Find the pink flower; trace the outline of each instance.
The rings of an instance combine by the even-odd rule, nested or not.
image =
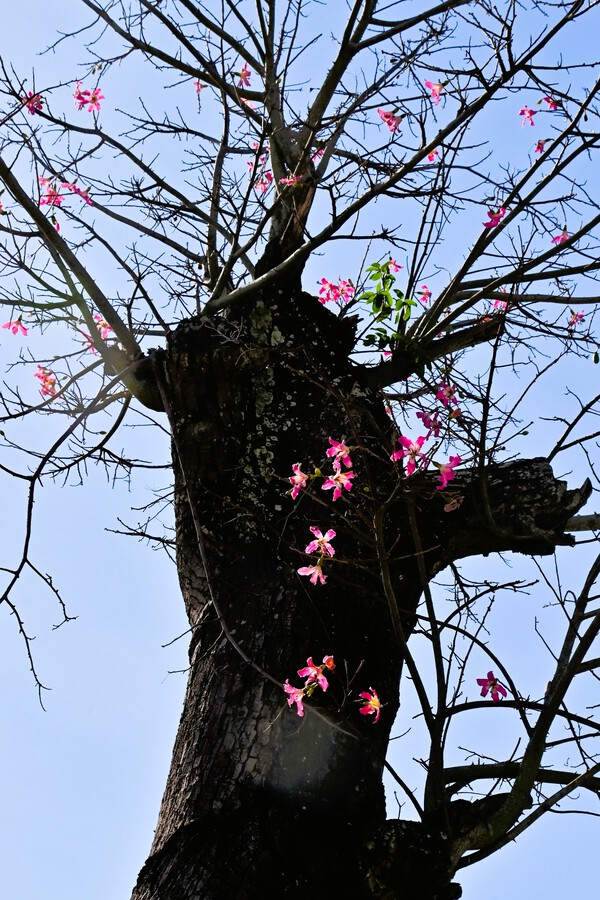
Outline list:
[[[335,501],[342,496],[342,489],[350,491],[352,487],[351,480],[355,477],[355,473],[351,472],[341,472],[341,466],[337,460],[334,464],[335,474],[327,479],[322,486],[322,490],[334,489],[333,500]]]
[[[350,450],[343,440],[338,442],[329,436],[329,442],[331,446],[326,452],[327,457],[334,458],[334,463],[340,461],[348,468],[352,468],[352,461],[349,454]]]
[[[259,181],[255,185],[255,189],[258,193],[265,194],[273,180],[272,172],[267,171]]]
[[[422,285],[421,290],[417,293],[420,294],[420,301],[425,305],[427,305],[431,299],[432,293],[430,289],[429,289],[427,285]]]
[[[406,466],[406,475],[410,477],[416,470],[419,458],[425,460],[425,469],[427,466],[428,460],[426,455],[421,452],[421,448],[427,439],[427,436],[420,436],[413,443],[408,437],[400,436],[397,441],[402,445],[403,449],[397,451],[391,455],[391,460],[396,461],[401,459],[408,458]]]
[[[400,125],[402,120],[402,116],[397,116],[390,112],[386,111],[382,109],[378,109],[377,112],[383,122],[388,128],[391,133],[393,133],[397,130]]]
[[[80,197],[85,201],[87,205],[94,206],[93,202],[89,196],[89,189],[83,190],[76,185],[76,183],[72,183],[62,182],[61,187],[71,191],[76,194]]]
[[[373,725],[379,721],[382,705],[377,693],[373,688],[369,688],[369,691],[362,692],[358,695],[364,700],[368,702],[358,710],[362,715],[374,715]]]
[[[500,222],[506,213],[506,209],[504,207],[500,207],[497,212],[488,211],[489,222],[482,223],[484,228],[490,229],[496,227]]]
[[[28,330],[22,323],[21,315],[17,320],[5,322],[2,326],[3,329],[9,329],[15,335],[21,333],[26,337],[28,333]]]
[[[285,692],[289,695],[287,699],[288,705],[291,707],[295,703],[297,707],[297,715],[301,717],[304,715],[303,703],[304,695],[304,689],[296,688],[289,683],[289,678],[283,685]]]
[[[482,687],[481,694],[482,697],[486,697],[489,692],[493,702],[496,703],[500,701],[501,697],[507,697],[507,690],[495,677],[492,671],[487,672],[487,678],[481,678],[477,679],[477,684]]]
[[[43,101],[40,94],[29,91],[27,95],[22,100],[23,105],[27,107],[29,114],[34,115],[37,113],[42,111],[43,107]]]
[[[461,456],[451,456],[448,463],[440,465],[439,470],[441,484],[437,488],[437,490],[443,490],[449,481],[453,480],[455,476],[454,468],[461,463]]]
[[[568,240],[570,236],[565,226],[561,234],[552,239],[552,243],[557,245],[562,243]]]
[[[498,298],[494,300],[493,304],[493,308],[501,311],[505,311],[508,307],[508,302]]]
[[[416,413],[417,418],[421,419],[423,426],[428,429],[427,440],[432,432],[436,438],[440,435],[441,423],[439,420],[437,412],[434,412],[432,416],[425,412],[420,411]]]
[[[528,122],[532,127],[535,124],[533,118],[537,113],[537,112],[527,107],[529,106],[525,106],[519,111],[519,116],[523,116],[522,127]]]
[[[546,142],[547,144],[547,139],[545,140],[538,140],[536,144],[534,152],[539,154],[543,153]]]
[[[398,265],[394,259],[390,259],[387,264],[387,268],[389,273],[396,273],[401,270],[403,266]]]
[[[340,301],[346,303],[351,299],[355,292],[355,289],[351,281],[343,279],[337,285],[330,282],[323,277],[320,282],[317,282],[322,285],[319,289],[319,299],[322,304],[332,301],[336,302]]]
[[[571,328],[576,327],[579,323],[584,321],[584,311],[582,310],[578,313],[570,309],[571,316],[567,327]]]
[[[33,375],[41,381],[40,393],[44,396],[54,396],[56,393],[56,377],[52,371],[38,364],[38,371]]]
[[[316,149],[312,157],[312,161],[315,165],[319,159],[324,155],[324,148],[320,148]]]
[[[438,105],[440,101],[440,95],[443,88],[443,84],[439,83],[434,83],[430,81],[425,81],[424,83],[426,88],[430,91],[431,100],[434,102],[434,105]]]
[[[97,326],[100,331],[101,337],[103,340],[107,340],[110,334],[113,333],[113,329],[106,320],[102,317],[97,314],[93,316],[94,320],[97,324]]]
[[[450,404],[457,404],[455,393],[456,387],[443,383],[441,383],[436,394],[436,399],[440,400],[443,404],[445,408]]]
[[[76,108],[80,111],[84,109],[87,106],[89,112],[100,110],[100,101],[106,98],[100,93],[100,89],[96,88],[92,91],[81,89],[81,82],[77,81],[73,96],[74,98]]]
[[[313,585],[317,585],[317,579],[321,584],[325,584],[327,579],[325,575],[323,574],[321,566],[321,560],[319,560],[316,565],[301,567],[297,569],[298,574],[305,576],[310,576],[310,580]]]
[[[203,89],[207,87],[207,85],[203,83],[199,80],[195,80],[194,83],[196,89],[196,93],[199,94]]]
[[[322,670],[326,668],[332,670],[336,667],[332,656],[324,656],[322,665],[316,666],[313,662],[312,657],[308,658],[306,667],[298,671],[299,676],[307,679],[306,687],[311,683],[317,683],[325,692],[328,688],[328,681]]]
[[[439,151],[436,149],[434,149],[428,153],[427,158],[429,162],[434,162],[438,159],[439,155]]]
[[[294,186],[299,183],[300,183],[302,179],[300,175],[291,174],[287,176],[280,179],[278,183],[285,186]]]
[[[314,526],[310,526],[310,530],[316,538],[308,544],[305,549],[305,553],[311,553],[320,552],[322,556],[335,556],[335,550],[329,542],[331,540],[336,536],[336,532],[334,530],[330,529],[323,535],[321,531]]]
[[[38,179],[40,186],[46,193],[41,198],[39,202],[39,206],[47,205],[54,207],[59,207],[64,199],[62,195],[57,191],[55,187],[50,185],[50,180],[40,176]]]
[[[554,111],[558,109],[558,104],[554,99],[549,96],[545,96],[543,99],[548,105],[548,110],[550,111]]]
[[[250,77],[252,73],[245,61],[240,72],[235,74],[239,75],[238,76],[238,87],[250,87]]]
[[[100,102],[98,101],[105,99],[104,95],[101,94],[99,88],[95,88],[92,92],[89,93],[88,102],[88,112],[96,111],[100,111]]]
[[[309,476],[305,474],[301,471],[301,463],[296,463],[292,467],[294,475],[288,479],[293,486],[291,493],[292,499],[296,499],[301,490],[309,479]]]

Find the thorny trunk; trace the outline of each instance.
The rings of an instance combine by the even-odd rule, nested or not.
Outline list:
[[[192,630],[188,689],[153,847],[133,894],[133,900],[175,900],[313,896],[447,898],[457,896],[447,813],[433,807],[426,823],[386,822],[381,776],[387,743],[397,709],[403,644],[392,627],[379,564],[383,554],[398,592],[402,633],[408,638],[423,585],[407,511],[409,502],[416,516],[428,579],[452,558],[499,549],[549,552],[581,497],[568,494],[541,463],[497,468],[488,477],[488,500],[496,518],[491,525],[480,512],[477,472],[461,478],[467,498],[451,523],[428,478],[410,480],[410,495],[397,492],[397,476],[388,460],[394,437],[381,400],[366,387],[363,371],[348,362],[354,339],[351,323],[333,318],[310,296],[299,293],[293,300],[276,289],[244,311],[220,320],[194,319],[180,325],[157,362],[174,434],[175,497],[179,576]],[[292,464],[302,461],[305,473],[323,465],[329,435],[352,444],[355,479],[350,500],[333,503],[317,478],[295,502],[287,495]],[[338,668],[327,693],[314,692],[301,719],[287,707],[282,685],[312,655],[318,663],[325,654],[333,654]],[[308,559],[302,551],[311,538],[308,525],[336,529],[336,557],[326,566],[327,586],[313,586],[295,573]],[[372,685],[386,702],[378,725],[358,714],[357,695]],[[383,522],[383,544],[376,545],[372,523],[376,509],[395,495]],[[531,501],[518,510],[512,498],[517,480]]]

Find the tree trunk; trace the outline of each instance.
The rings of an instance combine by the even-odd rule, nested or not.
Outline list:
[[[385,821],[382,773],[388,738],[397,711],[403,640],[409,637],[424,581],[457,557],[505,548],[543,554],[565,539],[561,528],[583,500],[583,493],[567,492],[540,460],[487,471],[483,503],[480,472],[466,473],[456,480],[466,500],[449,516],[431,479],[419,475],[401,482],[389,458],[395,436],[381,399],[367,386],[366,371],[348,361],[354,340],[351,324],[330,314],[311,296],[275,290],[225,318],[182,322],[155,361],[173,431],[178,568],[192,632],[188,689],[153,846],[133,894],[133,900],[218,900],[261,897],[446,898],[461,896],[451,881],[455,865],[448,817],[431,802],[426,823]],[[317,477],[295,501],[288,496],[293,463],[301,462],[305,473],[324,467],[329,435],[353,445],[353,490],[334,503]],[[324,655],[334,655],[337,667],[327,692],[317,691],[307,700],[303,719],[287,706],[283,682],[303,683],[295,674],[311,655],[318,664]],[[336,529],[335,558],[325,563],[327,585],[314,585],[295,571],[309,561],[303,549],[311,539],[310,526]],[[379,723],[358,714],[358,693],[373,686],[385,703]],[[401,593],[399,632],[393,628],[381,564]],[[374,514],[387,502],[379,542],[373,528]]]

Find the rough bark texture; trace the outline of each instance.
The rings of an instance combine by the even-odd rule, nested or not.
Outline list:
[[[388,738],[397,710],[402,647],[392,627],[372,527],[374,512],[397,491],[382,521],[386,558],[401,601],[402,632],[408,638],[423,586],[413,539],[416,520],[427,579],[456,557],[505,549],[544,554],[566,540],[561,528],[584,498],[555,480],[547,464],[537,460],[463,474],[456,480],[466,499],[452,516],[443,513],[443,502],[429,477],[413,477],[398,490],[397,474],[389,460],[394,437],[381,400],[369,387],[365,372],[348,361],[354,338],[351,325],[332,316],[312,297],[275,290],[225,318],[182,322],[155,363],[163,373],[174,435],[175,500],[180,581],[192,629],[189,684],[151,855],[141,873],[132,900],[217,900],[266,897],[449,898],[461,896],[459,887],[451,884],[453,826],[445,810],[430,809],[427,822],[386,822],[381,776]],[[328,436],[345,436],[352,446],[356,477],[350,500],[333,503],[317,481],[295,502],[287,494],[292,464],[301,461],[305,472],[323,465]],[[316,660],[333,653],[339,676],[327,693],[314,692],[303,720],[288,709],[281,685],[312,655]],[[310,539],[309,525],[336,529],[336,558],[327,564],[327,586],[313,586],[295,570],[308,562],[303,550]],[[377,726],[357,713],[356,692],[374,684],[386,703]],[[222,627],[223,622],[252,664],[245,662]],[[202,526],[199,542],[193,515]]]

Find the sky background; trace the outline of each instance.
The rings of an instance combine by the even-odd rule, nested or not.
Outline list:
[[[132,538],[111,533],[122,519],[133,525],[144,517],[135,510],[165,484],[164,472],[138,471],[131,484],[109,482],[101,471],[91,468],[83,486],[44,483],[35,507],[34,557],[42,570],[51,574],[76,620],[53,630],[60,617],[52,596],[37,580],[26,580],[19,590],[19,606],[29,625],[38,675],[51,690],[43,692],[43,710],[13,618],[0,610],[1,809],[0,826],[0,897],[29,900],[126,900],[148,852],[164,786],[184,692],[187,642],[186,625],[174,567],[165,555]],[[550,900],[590,896],[589,883],[600,832],[597,817],[548,815],[513,844],[471,869],[457,873],[466,898],[527,900],[534,895]],[[21,76],[36,68],[36,87],[76,76],[76,45],[61,45],[57,53],[36,57],[35,52],[50,43],[55,31],[72,31],[88,19],[78,0],[63,0],[49,7],[40,0],[19,0],[0,32],[0,56],[12,60]],[[511,647],[513,665],[530,686],[531,696],[541,696],[546,679],[533,633],[534,618],[546,600],[542,592],[531,598],[507,597],[500,610],[499,639]],[[24,515],[22,486],[4,477],[0,481],[6,531],[2,543],[2,565],[16,553]],[[164,464],[170,459],[166,439],[157,432],[127,429],[122,440],[128,451]],[[418,751],[417,735],[394,744],[393,764],[404,774]],[[537,401],[541,410],[564,385],[565,375],[559,371]],[[3,333],[0,348],[1,368],[13,358],[15,344]],[[575,387],[589,378],[589,367],[573,365],[568,382]],[[493,727],[487,710],[474,721],[474,734]],[[583,573],[579,562],[570,572],[576,588]],[[557,475],[578,464],[561,460]],[[497,713],[493,726],[502,731],[504,721]],[[526,140],[519,127],[513,140]],[[32,427],[46,429],[46,419]],[[575,470],[573,485],[583,480]],[[390,813],[395,811],[392,791]]]

